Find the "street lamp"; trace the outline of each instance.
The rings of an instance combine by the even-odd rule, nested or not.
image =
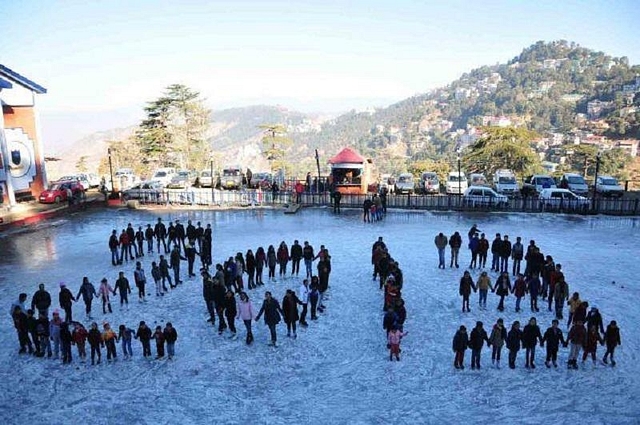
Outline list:
[[[461,195],[461,158],[460,156],[461,150],[459,147],[457,150],[457,158],[458,184],[458,195]]]
[[[595,211],[596,207],[597,186],[597,182],[599,171],[601,152],[598,150],[596,157],[596,163],[594,179],[593,193],[592,202],[592,210]]]
[[[115,193],[115,189],[113,176],[112,159],[112,149],[108,147],[108,157],[110,173],[111,187],[111,194],[110,198],[112,199],[115,198],[114,193]]]

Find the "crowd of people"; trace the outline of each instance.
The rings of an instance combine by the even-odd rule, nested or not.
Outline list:
[[[264,247],[258,247],[255,254],[250,248],[244,255],[240,252],[230,258],[223,264],[216,264],[213,274],[204,266],[201,270],[203,289],[203,296],[209,316],[208,322],[215,326],[218,319],[218,332],[221,336],[227,328],[230,333],[229,338],[236,340],[237,335],[235,320],[242,320],[246,329],[246,345],[253,343],[252,320],[259,320],[264,314],[264,321],[270,332],[270,345],[277,346],[277,326],[283,319],[287,328],[287,337],[297,338],[297,326],[308,327],[306,320],[310,304],[310,320],[318,320],[317,313],[325,310],[324,299],[329,286],[329,278],[331,271],[331,257],[328,250],[322,244],[317,254],[307,240],[302,246],[296,239],[290,249],[283,240],[279,245],[277,250],[270,244],[265,253]],[[300,263],[304,263],[303,278],[297,292],[291,288],[286,290],[281,303],[274,298],[271,291],[265,292],[261,308],[257,312],[245,290],[244,275],[247,274],[247,289],[253,289],[264,285],[263,276],[264,267],[268,269],[268,282],[276,282],[276,265],[278,269],[278,280],[284,281],[291,277],[300,277]],[[316,274],[313,270],[313,263],[317,259]],[[298,306],[302,309],[299,313]]]
[[[470,312],[470,297],[473,292],[479,292],[478,304],[480,309],[486,309],[488,291],[494,293],[500,298],[496,309],[501,312],[505,311],[505,300],[510,294],[515,296],[515,313],[522,311],[521,300],[529,295],[531,313],[539,313],[538,297],[547,302],[547,309],[555,315],[551,325],[543,335],[540,331],[535,317],[531,317],[521,331],[519,320],[514,321],[507,333],[502,317],[498,319],[489,336],[479,320],[468,336],[466,326],[460,326],[453,339],[454,365],[455,369],[464,369],[464,354],[467,348],[472,350],[471,369],[479,369],[481,352],[485,342],[492,349],[492,363],[499,368],[501,348],[505,345],[509,351],[509,367],[514,369],[518,351],[522,348],[526,351],[525,368],[535,368],[535,349],[538,343],[542,346],[547,344],[545,365],[557,367],[557,356],[560,346],[569,347],[568,368],[577,369],[581,350],[583,364],[590,356],[595,365],[598,342],[608,348],[601,362],[615,366],[614,352],[621,342],[619,329],[615,320],[611,321],[605,331],[601,314],[598,308],[581,299],[578,292],[570,293],[561,264],[555,262],[551,255],[544,256],[534,240],[530,241],[526,252],[519,236],[513,246],[506,235],[497,234],[491,245],[475,224],[468,232],[471,262],[459,282],[458,291],[462,299],[462,313]],[[449,239],[442,232],[436,236],[434,241],[439,253],[439,268],[445,268],[445,250],[448,244],[451,249],[450,267],[458,267],[458,258],[461,241],[459,233],[455,232]],[[497,276],[494,285],[488,272],[483,269],[475,283],[469,270],[485,268],[490,246],[492,256],[491,269]],[[567,336],[566,340],[559,325],[564,315],[564,305],[568,305]],[[511,281],[509,259],[513,260],[511,271],[515,278]],[[525,260],[525,267],[521,270],[521,261]]]
[[[380,289],[384,289],[383,318],[383,328],[386,332],[386,341],[389,352],[389,360],[393,362],[394,356],[397,361],[400,361],[400,344],[403,337],[408,333],[404,331],[404,324],[406,320],[407,314],[404,301],[402,297],[403,275],[398,263],[392,258],[384,241],[383,237],[379,237],[372,247],[373,280],[379,279],[380,285]]]
[[[247,345],[254,341],[250,322],[263,316],[271,332],[271,345],[277,345],[276,325],[283,319],[287,326],[287,336],[297,338],[297,325],[307,327],[307,313],[313,321],[326,308],[324,303],[331,271],[331,256],[323,244],[317,253],[306,240],[302,246],[296,239],[290,249],[283,240],[276,249],[272,244],[266,250],[259,246],[255,253],[250,249],[243,255],[241,251],[210,271],[212,233],[210,223],[204,229],[199,222],[194,227],[190,220],[183,233],[179,219],[169,224],[170,232],[165,232],[163,220],[159,217],[155,228],[148,232],[146,247],[135,238],[122,237],[133,230],[131,223],[114,242],[115,229],[109,239],[113,265],[120,265],[135,261],[133,280],[138,290],[138,299],[141,304],[147,303],[147,279],[143,264],[145,254],[150,258],[156,249],[160,261],[151,261],[150,274],[154,281],[156,297],[162,297],[170,290],[182,285],[181,262],[188,261],[188,278],[196,277],[193,271],[196,254],[201,257],[200,273],[203,280],[203,293],[210,321],[215,326],[217,317],[219,335],[229,328],[231,339],[236,339],[235,320],[242,319],[247,329]],[[88,333],[82,323],[73,319],[73,303],[84,301],[87,322],[92,320],[93,299],[101,299],[103,316],[112,313],[111,297],[119,295],[121,310],[129,308],[129,296],[133,290],[124,271],[119,271],[113,287],[105,276],[97,287],[85,276],[76,295],[61,281],[58,297],[60,308],[64,313],[64,321],[58,308],[49,316],[53,298],[42,282],[31,298],[31,308],[27,307],[27,293],[21,293],[11,307],[11,313],[18,336],[21,353],[58,358],[61,349],[64,364],[72,361],[66,342],[77,345],[80,358],[85,359],[84,346],[88,337],[92,350],[92,365],[96,356],[100,362],[100,347],[106,347],[108,360],[116,358],[115,344],[122,341],[123,355],[127,358],[132,355],[131,338],[141,338],[145,358],[151,355],[149,340],[156,339],[156,358],[164,358],[165,342],[169,359],[173,357],[177,334],[170,323],[147,336],[146,324],[142,321],[137,332],[132,332],[125,324],[121,325],[116,335],[105,318],[102,332],[98,331],[98,323],[92,322]],[[276,282],[276,266],[280,282],[291,277],[299,277],[301,265],[304,278],[297,291],[287,289],[280,305],[268,290],[260,309],[256,312],[246,291],[264,285],[263,275],[266,270],[268,282]]]

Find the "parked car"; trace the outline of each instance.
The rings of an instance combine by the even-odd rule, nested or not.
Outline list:
[[[182,189],[190,187],[194,184],[197,176],[194,171],[184,170],[180,170],[174,175],[169,183],[166,187],[173,189]]]
[[[434,172],[423,172],[421,176],[420,183],[420,189],[422,193],[429,194],[429,193],[434,194],[438,194],[440,191],[440,183],[437,174]]]
[[[223,169],[221,179],[221,188],[230,190],[235,189],[239,189],[242,187],[243,177],[242,169],[238,166],[228,166]]]
[[[400,194],[405,194],[403,193],[412,194],[414,191],[414,184],[413,175],[410,173],[401,173],[396,181],[395,186],[395,193]]]
[[[166,167],[162,168],[158,168],[154,173],[150,180],[150,181],[154,181],[166,186],[170,184],[173,177],[177,174],[175,169],[170,167]]]
[[[507,196],[498,193],[489,187],[483,186],[471,186],[463,193],[463,205],[474,207],[495,207],[500,208],[508,206],[508,200]]]
[[[124,190],[131,187],[139,181],[138,177],[131,168],[121,168],[115,171],[114,180],[115,190]]]
[[[456,170],[448,174],[447,179],[446,185],[445,189],[447,194],[458,194],[462,195],[468,187],[467,179],[464,172],[461,170],[459,174]]]
[[[89,188],[96,188],[100,186],[100,181],[101,181],[100,177],[96,174],[92,173],[83,173],[86,177],[88,181],[89,185]]]
[[[41,192],[39,199],[39,203],[58,203],[68,200],[67,193],[67,188],[71,189],[73,197],[74,196],[80,197],[84,195],[84,186],[76,180],[69,180],[65,181],[52,182],[45,191]]]
[[[90,187],[90,184],[85,174],[73,174],[69,175],[66,175],[61,177],[58,181],[78,181],[83,187],[85,191]]]
[[[488,183],[486,177],[481,173],[471,173],[469,176],[469,183],[468,181],[469,186],[488,186]]]
[[[582,176],[578,174],[572,173],[565,173],[562,177],[560,183],[560,187],[563,188],[568,189],[574,193],[580,195],[588,195],[589,189],[587,184]]]
[[[604,196],[614,196],[619,198],[624,195],[624,189],[613,176],[603,175],[599,176],[595,184],[595,188],[596,192]]]
[[[541,193],[543,189],[557,188],[555,181],[551,176],[545,175],[533,175],[526,178],[524,182],[522,187],[521,192],[523,196],[535,196]]]
[[[507,169],[500,169],[495,171],[493,178],[494,189],[499,193],[505,195],[509,197],[517,196],[519,193],[519,186],[517,182],[515,174],[511,170]]]
[[[588,198],[574,194],[574,193],[567,189],[557,188],[548,188],[542,190],[539,195],[539,204],[541,208],[548,209],[579,210],[583,210],[589,207],[590,201]]]
[[[160,201],[163,191],[163,187],[158,181],[144,181],[146,182],[141,182],[122,192],[122,199],[126,201],[129,200],[138,200],[151,201],[155,202]]]
[[[390,174],[382,174],[380,177],[380,189],[384,188],[382,187],[387,187],[388,191],[390,194],[394,193],[395,189],[395,177]]]
[[[270,190],[273,183],[273,175],[268,172],[259,172],[252,175],[250,187],[255,189],[260,188],[263,190]]]
[[[194,185],[200,187],[214,187],[218,187],[220,183],[220,179],[218,174],[214,172],[213,177],[211,170],[207,169],[208,170],[202,170],[199,174]]]

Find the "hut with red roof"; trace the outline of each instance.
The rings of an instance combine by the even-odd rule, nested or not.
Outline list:
[[[344,194],[366,194],[372,181],[371,176],[371,172],[372,164],[370,159],[366,159],[353,149],[349,147],[346,147],[328,161],[331,166],[331,180],[335,189]]]

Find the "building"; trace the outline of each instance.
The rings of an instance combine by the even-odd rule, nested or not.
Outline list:
[[[630,156],[634,157],[638,156],[638,149],[640,142],[640,141],[633,139],[627,139],[623,140],[618,141],[618,147],[626,151]]]
[[[17,200],[30,199],[39,195],[47,185],[43,146],[36,103],[36,95],[45,94],[47,90],[31,80],[0,64],[0,103],[2,107],[2,113],[0,117],[0,187],[2,191],[2,202],[14,206]]]
[[[330,181],[335,189],[343,194],[366,194],[369,189],[369,185],[373,183],[371,161],[364,158],[352,148],[346,147],[339,152],[339,153],[329,160],[331,167]]]

